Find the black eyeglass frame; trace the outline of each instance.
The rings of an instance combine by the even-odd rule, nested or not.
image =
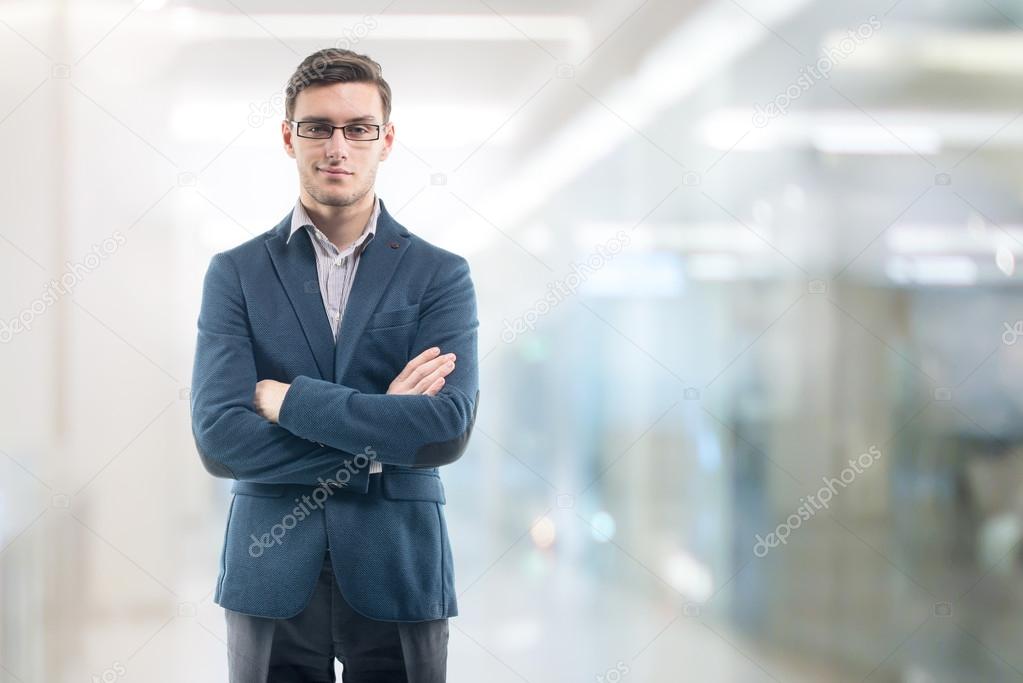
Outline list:
[[[306,139],[315,139],[326,140],[332,138],[335,130],[341,129],[345,139],[360,142],[374,141],[379,139],[382,126],[380,124],[364,123],[352,123],[341,126],[337,126],[321,121],[304,121],[288,120],[289,123],[293,125],[296,135]],[[300,132],[299,128],[301,124],[317,125],[331,128],[330,134],[326,136],[314,136],[304,135]],[[349,136],[347,128],[357,126],[366,127],[375,129],[376,133],[375,137],[369,138],[354,138]]]

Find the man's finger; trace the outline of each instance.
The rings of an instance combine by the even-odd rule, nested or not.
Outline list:
[[[421,364],[437,356],[440,352],[439,347],[431,347],[412,359],[405,367],[398,377],[399,380],[407,379],[410,374]]]
[[[443,378],[455,369],[455,362],[449,362],[440,366],[428,375],[417,382],[413,389],[413,393],[420,394],[425,393],[435,383],[438,378]]]
[[[454,354],[446,354],[435,358],[422,364],[413,371],[408,378],[411,384],[417,384],[420,380],[436,371],[437,368],[449,362],[453,362],[455,358]]]

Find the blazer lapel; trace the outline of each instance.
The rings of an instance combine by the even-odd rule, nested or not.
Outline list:
[[[298,230],[289,243],[285,243],[290,229],[290,213],[266,243],[273,264],[298,318],[321,375],[321,379],[330,380],[334,375],[334,346],[333,335],[324,307],[319,285],[314,249],[307,231]]]
[[[354,283],[340,325],[334,363],[334,383],[343,383],[343,377],[352,360],[356,344],[384,292],[387,288],[403,256],[409,247],[408,232],[389,215],[381,199],[376,233],[361,254]]]

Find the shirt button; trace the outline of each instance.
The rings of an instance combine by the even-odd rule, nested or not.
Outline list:
[[[341,266],[343,262],[343,258],[341,257],[337,257],[334,262],[334,265],[339,267],[340,266]]]

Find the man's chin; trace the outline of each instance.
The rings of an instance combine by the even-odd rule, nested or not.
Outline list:
[[[352,205],[357,201],[357,197],[349,193],[337,193],[326,191],[321,191],[312,195],[315,200],[322,205],[338,207],[343,207]]]

